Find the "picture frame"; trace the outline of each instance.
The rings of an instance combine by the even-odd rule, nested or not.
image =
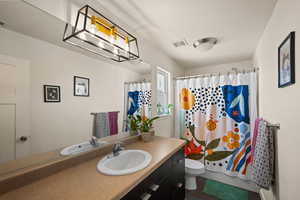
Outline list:
[[[57,103],[61,102],[61,95],[60,86],[56,85],[45,85],[43,86],[44,90],[44,102],[47,103]]]
[[[278,88],[282,88],[290,85],[295,83],[295,32],[291,32],[280,45],[278,48]]]
[[[89,97],[90,93],[90,82],[89,78],[82,77],[78,76],[74,76],[74,96]]]

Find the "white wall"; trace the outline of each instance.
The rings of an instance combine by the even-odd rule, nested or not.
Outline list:
[[[161,117],[161,118],[157,120],[154,124],[157,135],[168,137],[172,137],[175,136],[174,125],[174,112],[170,115]],[[175,63],[171,62],[169,64],[167,63],[164,65],[155,65],[164,69],[169,72],[170,72],[170,100],[169,104],[174,104],[174,90],[175,92],[174,83],[174,77],[178,76],[182,76],[184,73],[183,68],[178,67]],[[157,114],[157,110],[156,103],[157,105],[156,93],[157,79],[156,75],[157,71],[157,68],[153,68],[155,69],[152,72],[152,81],[153,95],[152,102],[153,114],[155,115]]]
[[[149,63],[153,66],[152,75],[152,113],[154,116],[157,114],[157,110],[156,103],[157,105],[156,92],[157,81],[156,79],[157,67],[163,68],[170,73],[170,104],[174,104],[174,77],[178,76],[182,76],[184,73],[184,68],[180,66],[172,60],[164,55],[161,49],[151,45],[144,40],[144,44],[149,44],[147,45],[142,45],[141,48],[143,61],[144,60]],[[162,117],[155,122],[154,125],[156,132],[156,134],[160,136],[171,137],[175,135],[174,130],[174,114],[170,114],[172,115]]]
[[[174,77],[184,75],[184,68],[175,62],[167,56],[165,54],[162,50],[157,47],[153,45],[148,41],[141,38],[139,39],[140,47],[141,57],[145,62],[150,64],[152,67],[152,113],[154,117],[157,113],[156,101],[156,68],[159,67],[164,69],[170,73],[170,87],[171,89],[170,94],[170,103],[173,104],[174,102],[174,80],[173,82]],[[162,117],[154,123],[154,127],[157,135],[167,137],[171,137],[175,135],[174,130],[174,114],[170,114],[172,115]]]
[[[140,80],[140,74],[121,67],[112,65],[53,45],[49,43],[42,41],[14,32],[2,29],[0,31],[0,54],[28,60],[31,68],[31,93],[32,121],[31,126],[32,152],[34,153],[50,151],[64,146],[81,142],[88,139],[92,133],[92,117],[89,112],[110,111],[118,110],[122,112],[119,115],[120,129],[123,114],[124,90],[123,82],[127,81]],[[73,77],[74,75],[90,78],[90,97],[73,97]],[[62,103],[43,103],[43,84],[57,85],[61,86]]]
[[[31,127],[32,153],[47,152],[68,145],[77,143],[88,139],[92,133],[92,119],[91,112],[120,110],[119,119],[119,128],[120,130],[123,114],[124,93],[123,83],[127,81],[133,81],[142,79],[149,76],[131,71],[117,64],[114,65],[110,63],[88,57],[80,54],[54,45],[44,41],[39,40],[11,31],[4,29],[0,29],[0,54],[22,59],[30,61],[31,71],[31,88],[32,120]],[[140,49],[143,60],[152,66],[159,66],[171,72],[171,79],[175,76],[183,74],[183,70],[160,50],[142,40]],[[90,97],[73,97],[73,76],[76,75],[90,78]],[[43,103],[43,84],[61,85],[62,103]],[[157,134],[169,137],[173,135],[173,115],[162,119],[154,125],[157,130]],[[156,102],[153,102],[153,109],[155,115],[156,107]],[[153,79],[153,89],[156,88],[156,81]],[[155,91],[152,98],[155,100]]]
[[[207,74],[212,73],[227,72],[232,70],[232,68],[237,68],[241,70],[246,69],[253,68],[253,61],[251,60],[242,60],[244,61],[240,61],[232,63],[227,63],[216,65],[205,66],[192,68],[186,68],[185,73],[185,75],[190,76],[190,75]]]
[[[255,65],[260,67],[260,84],[259,91],[260,115],[266,119],[274,123],[280,123],[280,130],[278,133],[278,148],[279,196],[281,200],[292,200],[299,199],[300,177],[299,145],[300,141],[299,126],[299,116],[300,110],[299,97],[300,85],[299,80],[300,74],[300,70],[297,69],[300,65],[300,19],[300,11],[299,13],[300,4],[300,0],[278,0],[272,16],[267,26],[256,50],[255,57]],[[283,88],[279,89],[277,85],[278,67],[277,63],[278,59],[277,52],[280,44],[291,31],[296,31],[296,79],[296,84]]]
[[[77,11],[79,7],[87,3],[94,6],[102,13],[113,21],[117,23],[123,27],[131,33],[137,37],[139,44],[140,52],[140,56],[143,61],[151,66],[154,70],[158,66],[165,69],[171,73],[171,87],[173,84],[173,76],[183,75],[184,69],[179,66],[172,60],[160,49],[152,44],[152,42],[144,39],[129,26],[117,17],[117,13],[112,13],[101,5],[101,2],[93,1],[71,0],[59,0],[48,2],[42,2],[35,0],[24,0],[29,3],[30,3],[55,16],[64,21],[68,21],[70,22],[74,21],[73,17],[77,15],[72,15],[71,11]],[[169,137],[174,135],[173,126],[173,115],[159,119],[154,125],[157,130],[161,130],[156,134]],[[152,105],[153,114],[156,115],[156,100],[155,96],[156,82],[156,77],[155,75],[156,71],[151,71],[153,72],[151,78],[152,78],[153,98]],[[173,87],[172,86],[171,96],[171,104],[173,101]]]

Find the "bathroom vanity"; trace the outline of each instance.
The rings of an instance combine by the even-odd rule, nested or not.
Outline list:
[[[146,143],[134,138],[127,141],[122,141],[125,145],[125,150],[140,150],[148,152],[152,157],[151,161],[147,167],[134,173],[123,175],[117,175],[113,176],[100,173],[97,169],[97,165],[100,160],[112,152],[112,145],[108,145],[104,148],[100,150],[88,153],[80,154],[79,156],[71,157],[67,160],[50,163],[45,166],[36,167],[16,173],[16,179],[11,176],[5,180],[5,176],[0,178],[0,200],[20,199],[25,200],[49,200],[53,199],[78,200],[142,200],[184,200],[185,192],[185,167],[183,147],[185,144],[185,140],[155,136],[153,141]]]
[[[184,200],[185,196],[185,170],[184,153],[183,149],[181,149],[177,152],[157,169],[153,172],[143,181],[126,195],[122,200],[132,200],[136,199],[147,200]]]

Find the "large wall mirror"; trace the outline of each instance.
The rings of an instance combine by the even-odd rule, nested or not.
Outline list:
[[[24,1],[1,1],[0,6],[0,21],[4,23],[0,30],[0,143],[0,175],[29,166],[55,159],[62,156],[72,155],[72,149],[76,151],[81,148],[89,149],[93,143],[92,136],[96,137],[100,144],[107,142],[106,138],[116,138],[129,135],[128,131],[127,116],[128,112],[142,112],[151,117],[151,75],[152,67],[148,64],[137,61],[122,63],[121,64],[103,59],[96,55],[78,49],[62,42],[63,33],[66,22]],[[62,148],[72,147],[62,153]]]

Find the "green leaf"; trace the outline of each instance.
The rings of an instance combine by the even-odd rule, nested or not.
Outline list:
[[[212,161],[218,161],[223,159],[229,156],[234,152],[232,151],[217,151],[215,152],[214,152],[210,155],[205,156],[205,160]]]
[[[193,160],[199,160],[203,158],[204,154],[190,154],[186,157]]]
[[[213,149],[217,148],[220,142],[220,138],[218,138],[216,139],[211,141],[206,147],[206,149]]]
[[[169,109],[174,107],[174,105],[172,104],[168,104],[167,106]]]
[[[195,136],[195,126],[194,125],[190,125],[189,128],[191,132],[193,137],[200,145],[205,146],[206,146],[206,142],[204,141],[198,140]]]
[[[180,137],[181,140],[185,140],[186,144],[185,145],[190,141],[183,137]]]
[[[150,119],[148,123],[151,124],[152,124],[153,121],[160,118],[158,117],[160,116],[155,116],[157,117],[152,117],[154,118]]]
[[[189,129],[191,132],[194,138],[196,136],[194,134],[195,130],[195,126],[194,125],[190,125],[189,128]]]
[[[206,146],[206,142],[204,141],[198,140],[195,138],[198,143],[203,146]]]
[[[136,117],[138,121],[142,121],[142,119],[140,115],[136,115]]]
[[[206,142],[204,141],[198,140],[194,135],[194,139],[201,145],[205,147],[206,146]]]

